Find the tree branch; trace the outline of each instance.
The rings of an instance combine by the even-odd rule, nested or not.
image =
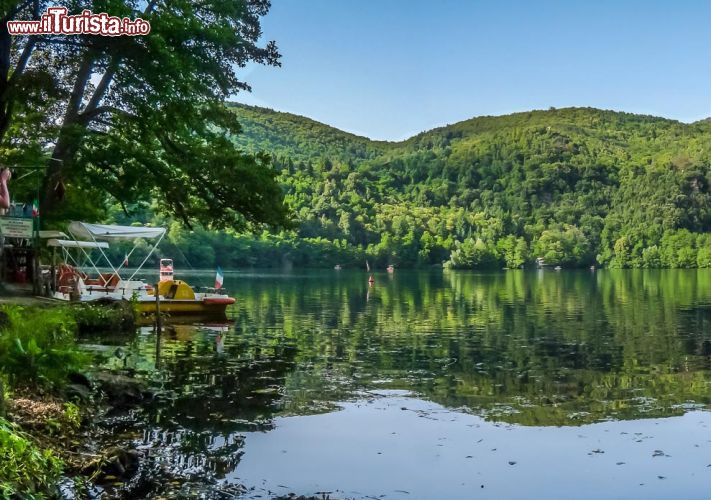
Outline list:
[[[77,47],[86,47],[88,43],[75,41],[70,39],[58,39],[46,37],[42,37],[37,43],[41,44],[56,45],[63,45]]]
[[[14,70],[0,99],[0,100],[4,101],[9,98],[9,95],[20,77],[23,73],[34,49],[36,41],[35,37],[30,37],[27,42],[18,60]]]
[[[121,114],[127,116],[134,116],[127,112],[114,106],[105,105],[96,107],[91,110],[86,110],[79,114],[78,116],[81,121],[86,124],[87,123],[98,116],[105,113],[114,113]]]
[[[64,119],[63,127],[71,123],[78,116],[85,90],[91,76],[94,59],[90,53],[87,53],[83,59],[77,71],[75,83],[71,93]]]
[[[28,7],[35,1],[33,0],[27,0],[25,3],[19,4],[12,10],[7,13],[0,21],[0,22],[4,24],[8,21],[13,19],[19,12]]]
[[[90,115],[94,110],[98,108],[108,89],[111,83],[120,63],[120,59],[116,59],[112,61],[102,77],[89,101],[86,106],[83,115]]]
[[[157,0],[151,0],[147,5],[142,15],[145,16],[151,14],[155,8],[158,2]]]

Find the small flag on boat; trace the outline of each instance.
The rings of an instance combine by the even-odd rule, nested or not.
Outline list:
[[[38,217],[39,215],[39,203],[37,199],[34,199],[32,205],[32,217]]]
[[[221,267],[218,266],[216,272],[215,285],[214,289],[219,289],[222,287],[224,279],[223,271],[222,271]]]
[[[128,254],[125,254],[124,261],[123,260],[123,265],[124,267],[128,267],[129,263],[128,256]]]

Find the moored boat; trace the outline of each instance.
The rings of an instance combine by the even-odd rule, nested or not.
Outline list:
[[[89,224],[81,222],[72,222],[68,230],[74,240],[50,240],[50,246],[61,248],[64,253],[65,262],[54,269],[53,297],[61,300],[86,302],[93,301],[127,300],[132,302],[140,314],[155,314],[157,293],[161,313],[212,316],[225,316],[226,308],[234,303],[235,299],[216,289],[198,293],[184,281],[175,279],[172,259],[160,259],[160,279],[157,288],[136,277],[155,250],[165,234],[165,228]],[[109,249],[109,241],[134,240],[134,246],[120,265],[114,266],[104,250]],[[139,266],[132,273],[122,272],[126,268],[128,257],[138,248],[140,240],[152,240],[153,244]],[[88,263],[97,275],[92,277],[80,269],[79,259],[72,258],[71,249],[80,251],[84,257],[82,264]],[[101,273],[96,262],[91,256],[92,250],[97,250],[112,272]]]
[[[225,314],[227,307],[235,303],[235,298],[215,292],[195,292],[192,287],[185,282],[180,280],[171,279],[162,281],[158,283],[159,305],[161,313],[180,314],[206,315]],[[135,301],[135,306],[140,313],[149,314],[156,313],[156,303],[155,290],[149,290],[146,294],[139,297]]]

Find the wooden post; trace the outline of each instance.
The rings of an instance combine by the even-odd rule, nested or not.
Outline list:
[[[36,243],[36,245],[32,250],[32,270],[33,292],[34,295],[42,295],[41,284],[42,276],[40,263],[39,256],[39,243]],[[34,240],[37,242],[40,240],[36,239]]]
[[[33,213],[32,223],[33,227],[32,238],[30,247],[31,251],[32,264],[28,263],[28,270],[32,269],[32,280],[33,294],[37,296],[42,294],[42,277],[39,254],[40,253],[39,220]]]
[[[160,335],[162,328],[162,321],[160,311],[160,304],[159,287],[157,282],[155,286],[156,308],[156,319],[157,335]]]
[[[4,388],[2,380],[0,380],[0,418],[4,418],[5,416],[5,407],[4,392]]]
[[[56,247],[52,247],[52,256],[51,279],[51,292],[55,292],[57,288],[56,275]]]
[[[160,370],[161,366],[161,332],[160,327],[156,327],[156,333],[155,356],[155,368]]]
[[[160,308],[159,283],[156,282],[154,291],[156,298],[156,340],[155,363],[155,368],[158,369],[160,368],[161,360],[161,344],[162,324],[162,320],[160,312]]]

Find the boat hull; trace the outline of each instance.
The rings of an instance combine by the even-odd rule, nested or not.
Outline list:
[[[235,303],[235,299],[230,297],[219,297],[215,298],[189,299],[170,299],[160,298],[160,310],[162,314],[179,315],[192,315],[201,317],[210,316],[226,316],[226,308]],[[93,294],[81,296],[77,299],[73,299],[69,294],[57,292],[53,295],[53,299],[69,302],[87,302],[130,301],[119,294]],[[153,296],[144,296],[136,300],[132,300],[135,310],[142,315],[154,315],[156,311],[156,302]]]
[[[221,300],[215,299],[191,300],[169,299],[160,299],[160,309],[161,313],[173,314],[198,315],[225,315],[227,307],[235,302],[233,298],[226,298]],[[155,314],[156,310],[156,303],[154,299],[150,301],[139,301],[135,303],[136,310],[142,314]]]

